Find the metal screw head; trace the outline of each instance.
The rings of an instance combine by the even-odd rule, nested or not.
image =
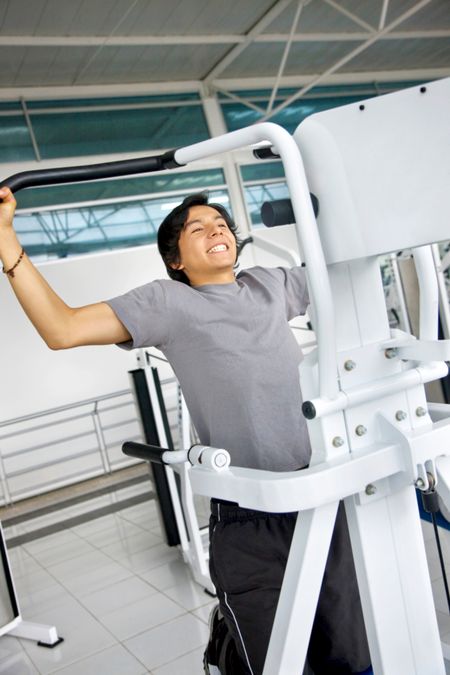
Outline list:
[[[361,436],[365,435],[367,432],[367,430],[365,426],[363,425],[358,425],[355,430],[356,435]]]
[[[365,493],[370,496],[375,494],[377,491],[377,490],[376,486],[372,484],[368,484],[365,489]]]
[[[405,420],[407,416],[407,414],[406,412],[402,410],[398,410],[395,415],[396,419],[396,420],[401,421]]]
[[[396,357],[397,355],[397,349],[395,348],[387,348],[384,353],[385,353],[385,357],[388,359],[392,359]]]
[[[343,444],[344,446],[344,440],[342,437],[338,436],[337,436],[333,438],[332,443],[334,447],[341,447]]]
[[[421,406],[420,406],[416,408],[415,413],[417,417],[421,417],[426,415],[427,413],[426,409]]]
[[[352,360],[350,359],[346,361],[345,360],[344,367],[346,371],[350,371],[356,368],[356,363]]]
[[[422,478],[418,478],[415,482],[415,486],[419,489],[423,489],[425,487],[425,483],[423,479]]]

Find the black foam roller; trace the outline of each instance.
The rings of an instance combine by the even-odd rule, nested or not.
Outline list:
[[[281,199],[263,203],[261,209],[261,218],[264,225],[268,227],[274,227],[294,223],[295,219],[291,201],[290,199]],[[310,194],[313,208],[315,216],[317,217],[319,210],[319,203],[317,197],[311,193]]]

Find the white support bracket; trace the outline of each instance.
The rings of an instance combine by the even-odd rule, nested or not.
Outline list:
[[[37,642],[39,646],[51,647],[52,648],[63,642],[63,638],[59,637],[55,626],[20,620],[20,622],[13,629],[8,632],[9,635],[19,638],[31,639]]]
[[[394,341],[390,341],[383,346],[384,349],[390,348],[396,350],[396,355],[401,359],[425,362],[450,361],[450,339],[446,340],[431,340],[409,339],[411,340],[398,342]]]

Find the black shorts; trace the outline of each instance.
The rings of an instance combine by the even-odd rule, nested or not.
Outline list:
[[[232,634],[242,662],[242,672],[232,675],[261,675],[263,668],[290,546],[298,513],[273,514],[240,508],[236,504],[212,500],[210,524],[210,573],[217,592],[222,613]],[[316,675],[345,675],[362,672],[370,666],[370,659],[344,507],[340,503],[308,650],[308,662]]]

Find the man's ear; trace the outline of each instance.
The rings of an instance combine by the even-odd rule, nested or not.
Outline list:
[[[170,265],[171,269],[173,269],[179,271],[183,270],[184,269],[184,265],[180,262],[176,263],[171,263]]]

